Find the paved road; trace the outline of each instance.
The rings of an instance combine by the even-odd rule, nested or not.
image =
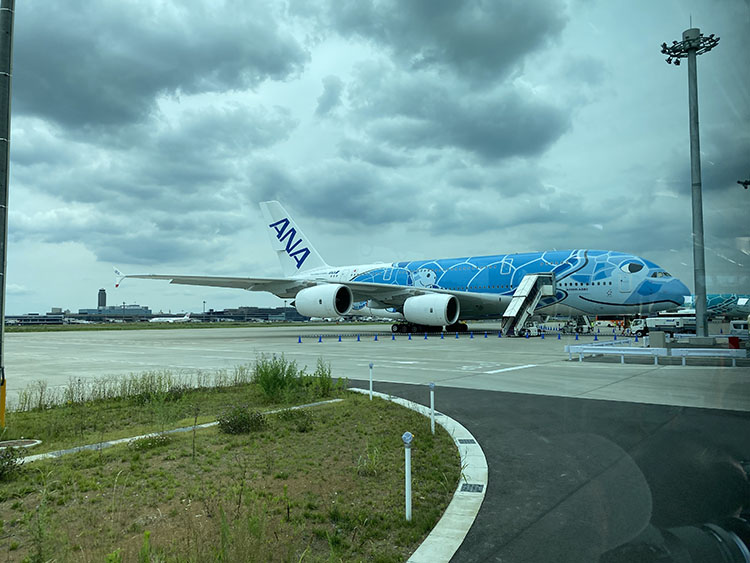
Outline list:
[[[319,356],[331,363],[333,374],[365,387],[369,362],[374,362],[375,389],[424,403],[428,400],[427,382],[437,383],[437,408],[464,424],[483,445],[491,473],[486,498],[477,520],[453,561],[596,561],[600,554],[629,540],[651,522],[664,529],[708,520],[725,491],[731,491],[733,461],[750,459],[750,371],[746,361],[735,368],[720,365],[654,366],[647,361],[568,361],[563,349],[566,340],[485,338],[480,328],[473,338],[406,336],[355,337],[360,327],[329,327],[319,341],[316,329],[193,329],[114,332],[7,334],[6,361],[10,396],[36,379],[52,385],[63,385],[71,378],[90,378],[164,369],[183,374],[253,362],[260,353],[281,354],[313,368]]]
[[[700,523],[711,518],[711,503],[728,489],[720,462],[750,458],[750,413],[453,388],[437,388],[436,408],[463,423],[483,446],[489,467],[489,481],[486,499],[471,530],[452,562],[595,562],[602,553],[630,540],[653,520],[663,528]],[[429,393],[423,386],[378,383],[376,389],[428,405]]]

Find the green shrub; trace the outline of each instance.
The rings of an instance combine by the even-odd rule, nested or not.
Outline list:
[[[251,411],[245,406],[235,406],[222,414],[218,419],[218,427],[220,432],[231,434],[242,434],[265,429],[267,426],[267,421],[265,415],[256,411]]]
[[[281,399],[286,391],[298,385],[304,373],[304,369],[300,370],[297,367],[296,362],[286,360],[283,355],[279,357],[274,355],[269,358],[262,354],[257,360],[254,369],[253,378],[253,382],[257,383],[266,397],[272,401],[277,401]]]

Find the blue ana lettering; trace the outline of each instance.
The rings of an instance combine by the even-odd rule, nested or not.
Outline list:
[[[303,242],[301,237],[295,241],[296,229],[292,228],[287,229],[290,224],[289,219],[285,218],[268,225],[277,232],[276,238],[282,243],[286,240],[285,252],[295,261],[297,269],[301,267],[306,259],[310,254],[310,250],[305,247],[297,250],[297,247]]]

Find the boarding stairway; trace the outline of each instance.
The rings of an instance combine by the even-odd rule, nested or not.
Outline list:
[[[553,296],[555,292],[555,275],[552,273],[526,274],[514,293],[511,302],[504,312],[501,325],[503,334],[508,335],[518,334],[518,332],[533,313],[540,299],[545,296]]]

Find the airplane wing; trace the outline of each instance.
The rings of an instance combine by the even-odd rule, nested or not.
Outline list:
[[[293,299],[300,290],[310,287],[332,283],[346,285],[352,290],[354,302],[374,300],[386,306],[400,308],[409,297],[434,293],[454,295],[459,300],[462,312],[476,312],[488,309],[502,312],[510,302],[512,296],[507,296],[431,288],[365,282],[329,281],[309,279],[279,278],[256,278],[160,275],[154,274],[136,274],[126,275],[115,269],[117,277],[115,285],[118,286],[124,278],[163,280],[176,284],[244,289],[250,291],[263,291],[271,293],[283,299]]]
[[[149,274],[122,274],[117,271],[116,288],[124,278],[131,278],[157,280],[164,280],[174,284],[244,289],[250,291],[266,291],[285,299],[293,298],[299,290],[319,284],[306,280],[301,280],[278,278],[250,278],[230,277],[165,275]]]

